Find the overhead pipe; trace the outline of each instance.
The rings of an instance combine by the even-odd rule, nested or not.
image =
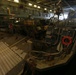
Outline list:
[[[62,0],[74,11],[75,11],[74,8],[71,7],[69,3],[65,0]]]

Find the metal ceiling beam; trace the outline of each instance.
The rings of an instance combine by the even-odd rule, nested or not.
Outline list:
[[[75,11],[74,8],[72,8],[70,4],[65,0],[63,0],[71,9]]]

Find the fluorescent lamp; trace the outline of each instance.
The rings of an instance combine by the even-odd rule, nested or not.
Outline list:
[[[34,5],[34,7],[37,7],[37,5]]]
[[[32,6],[32,4],[30,3],[27,5]]]
[[[47,10],[47,8],[44,8],[44,10]]]
[[[40,8],[40,6],[37,7]]]
[[[14,2],[19,3],[19,0],[14,0]]]
[[[52,10],[49,11],[52,12]]]

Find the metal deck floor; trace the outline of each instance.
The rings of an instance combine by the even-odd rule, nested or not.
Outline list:
[[[25,60],[24,59],[28,51],[30,50],[31,46],[31,45],[25,42],[25,40],[26,38],[22,36],[18,35],[9,36],[6,34],[1,35],[0,37],[4,37],[5,38],[1,38],[0,41],[0,75],[20,75],[20,73],[22,70],[24,66]],[[16,38],[17,37],[19,38]]]

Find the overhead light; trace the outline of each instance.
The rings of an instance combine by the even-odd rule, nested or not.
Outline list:
[[[19,0],[14,0],[14,2],[19,3]]]
[[[47,10],[47,8],[44,8],[44,10]]]
[[[52,12],[52,10],[49,11]]]
[[[30,3],[27,5],[32,6],[32,4]]]
[[[34,7],[37,7],[37,5],[34,5]]]
[[[37,7],[40,8],[40,6]]]

